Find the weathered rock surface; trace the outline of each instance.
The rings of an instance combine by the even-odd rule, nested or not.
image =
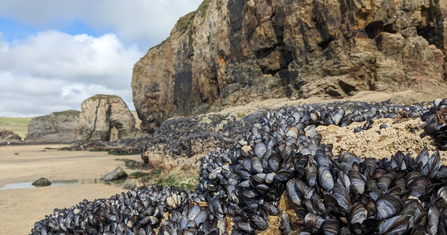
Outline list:
[[[19,141],[20,143],[21,139],[20,136],[14,133],[13,131],[9,130],[1,130],[0,133],[0,142],[15,142]]]
[[[28,126],[28,133],[26,139],[29,142],[73,142],[76,138],[75,133],[78,123],[80,112],[75,110],[66,110],[68,111],[55,112],[45,116],[36,117],[31,120]]]
[[[112,95],[99,95],[99,94],[85,100],[81,105],[82,111],[79,118],[79,124],[76,133],[77,140],[100,140],[107,141],[116,139],[120,139],[128,137],[133,137],[136,131],[135,126],[135,119],[124,101],[120,97]]]
[[[116,180],[124,178],[128,176],[128,175],[124,170],[124,169],[118,166],[115,170],[106,174],[101,180],[108,181]]]
[[[138,115],[142,121],[141,130],[153,133],[164,120],[175,115],[186,115],[202,113],[229,105],[242,104],[248,101],[280,97],[303,98],[314,96],[322,96],[328,98],[342,98],[364,90],[381,90],[394,91],[425,86],[441,89],[438,84],[445,85],[446,75],[447,29],[447,2],[423,0],[333,0],[329,1],[317,0],[298,1],[286,0],[281,1],[259,0],[205,0],[198,10],[180,18],[169,37],[159,45],[150,49],[134,66],[132,79],[133,99]]]

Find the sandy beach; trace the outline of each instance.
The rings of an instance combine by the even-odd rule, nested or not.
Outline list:
[[[32,188],[8,189],[0,190],[0,226],[2,230],[1,234],[29,234],[35,222],[45,218],[45,215],[51,214],[54,208],[62,208],[74,206],[84,199],[92,200],[96,198],[107,198],[114,194],[124,191],[123,186],[109,185],[102,183],[94,184],[94,180],[113,170],[118,166],[125,167],[123,162],[114,160],[117,156],[109,155],[105,152],[73,151],[62,151],[46,149],[46,147],[55,148],[62,147],[57,145],[32,145],[24,146],[0,147],[0,189],[9,184],[31,182],[45,176],[51,181],[58,180],[72,182],[78,180],[79,184],[73,185]],[[136,160],[140,160],[140,155],[131,155],[129,156],[118,156]],[[133,171],[125,169],[129,173]]]

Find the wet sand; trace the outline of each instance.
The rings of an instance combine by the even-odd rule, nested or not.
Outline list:
[[[59,145],[37,145],[33,146],[24,146],[0,147],[0,188],[7,184],[33,181],[43,177],[53,180],[72,180],[91,181],[102,176],[120,166],[124,167],[124,163],[120,161],[115,161],[116,158],[126,158],[140,160],[140,155],[120,156],[109,155],[105,152],[69,151],[45,150],[45,147],[59,148]],[[34,188],[0,190],[0,226],[2,230],[1,234],[29,234],[35,222],[42,219],[47,215],[52,213],[54,208],[62,208],[74,206],[84,199],[92,200],[96,198],[107,198],[114,194],[124,191],[123,186],[100,184],[81,184],[74,185]],[[14,155],[17,151],[20,155]],[[133,171],[125,169],[129,173]]]

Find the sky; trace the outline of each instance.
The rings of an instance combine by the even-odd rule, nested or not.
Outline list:
[[[147,53],[148,49],[160,43],[168,37],[178,18],[198,8],[202,0],[131,0],[127,1],[115,0],[41,0],[37,1],[21,0],[1,0],[0,5],[0,116],[15,117],[34,117],[71,109],[80,111],[82,101],[96,94],[110,94],[122,97],[131,110],[135,110],[132,100],[131,82],[133,65]]]

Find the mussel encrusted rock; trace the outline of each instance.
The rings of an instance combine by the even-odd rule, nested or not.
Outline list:
[[[424,129],[426,134],[430,135],[435,141],[442,149],[447,150],[447,98],[442,100],[440,99],[436,99],[433,101],[433,105],[429,110],[429,111],[424,113],[421,117],[422,121],[426,121],[428,125]]]
[[[368,121],[362,129],[369,129],[374,120],[380,118],[413,118],[423,115],[427,123],[426,131],[443,148],[445,132],[440,113],[447,100],[435,100],[431,106],[418,104],[410,106],[394,105],[387,103],[368,105],[356,102],[283,108],[269,112],[251,127],[247,128],[243,139],[233,146],[218,149],[207,154],[201,161],[199,182],[195,191],[181,190],[174,187],[157,185],[112,196],[108,199],[98,199],[91,202],[86,200],[68,209],[55,209],[53,214],[34,224],[32,234],[251,234],[259,233],[276,234],[447,234],[447,166],[443,166],[438,152],[430,154],[427,148],[422,149],[417,156],[397,152],[389,159],[363,159],[349,152],[333,155],[331,144],[325,144],[322,136],[314,132],[317,125],[331,125],[346,126],[353,122]]]

